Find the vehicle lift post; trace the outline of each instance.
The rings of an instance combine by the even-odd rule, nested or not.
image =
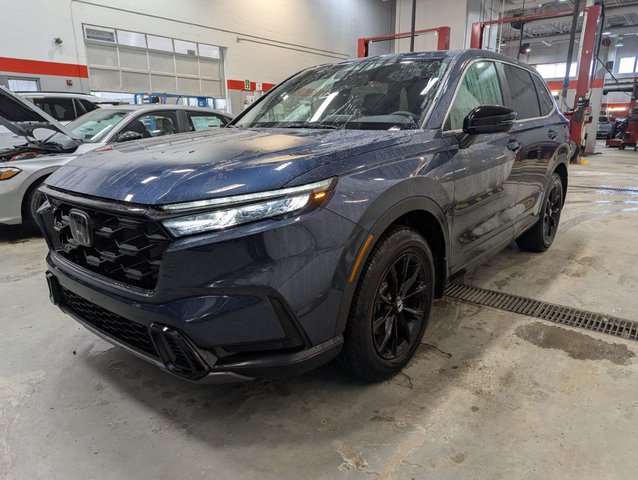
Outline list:
[[[623,150],[627,147],[633,147],[635,151],[638,150],[638,110],[637,106],[638,94],[638,77],[635,77],[633,85],[612,87],[604,89],[603,95],[613,92],[631,92],[631,98],[628,111],[627,122],[625,129],[621,138],[612,138],[606,140],[606,147],[616,147]]]
[[[593,59],[596,47],[596,42],[599,32],[599,25],[602,13],[602,5],[594,5],[583,8],[585,16],[580,46],[580,54],[578,58],[578,73],[576,83],[576,91],[573,112],[570,118],[570,138],[578,146],[579,152],[583,144],[583,131],[585,124],[591,121],[589,102],[592,85],[592,77],[591,72]],[[528,22],[570,16],[574,14],[573,10],[565,10],[561,11],[526,15],[477,22],[472,25],[470,48],[482,48],[485,27],[489,25],[517,22]],[[580,154],[572,157],[572,163],[580,163]]]
[[[384,41],[407,38],[412,38],[412,32],[403,32],[395,34],[361,38],[358,39],[358,58],[363,58],[369,56],[369,44],[373,42]],[[450,49],[450,27],[446,26],[441,26],[441,27],[417,30],[413,31],[415,35],[434,33],[437,35],[437,50],[442,51]]]

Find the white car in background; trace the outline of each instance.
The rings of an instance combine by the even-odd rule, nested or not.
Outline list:
[[[18,94],[29,101],[61,123],[65,124],[89,112],[106,105],[118,105],[120,102],[88,94],[67,92],[29,91],[23,92],[13,92]]]
[[[103,107],[88,113],[64,126],[26,100],[0,87],[0,224],[25,224],[30,227],[35,227],[35,213],[44,200],[38,189],[46,177],[66,163],[82,154],[109,144],[195,131],[204,131],[225,126],[233,118],[227,114],[209,109],[178,105],[155,104],[151,105],[124,105]]]

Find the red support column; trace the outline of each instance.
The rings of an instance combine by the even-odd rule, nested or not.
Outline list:
[[[450,34],[451,30],[450,27],[445,26],[437,28],[437,50],[441,51],[445,51],[449,50],[450,46]]]
[[[358,49],[357,54],[358,58],[360,58],[367,57],[368,41],[366,38],[359,38],[358,41]]]
[[[591,71],[593,58],[602,10],[601,5],[594,5],[585,8],[586,19],[584,23],[583,33],[581,39],[581,51],[579,59],[578,72],[574,105],[574,114],[571,116],[570,137],[580,149],[582,142],[582,134],[584,125],[586,121],[586,108],[589,99],[585,98],[590,91],[591,85]],[[579,164],[579,157],[577,157],[577,161]]]
[[[470,44],[470,48],[477,49],[483,48],[482,47],[483,34],[484,28],[484,24],[481,22],[477,22],[472,24],[471,37]]]

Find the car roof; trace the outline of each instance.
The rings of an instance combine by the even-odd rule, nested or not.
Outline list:
[[[476,58],[483,58],[503,61],[514,64],[529,70],[534,70],[529,65],[514,58],[484,49],[457,49],[459,50],[411,52],[407,53],[390,54],[346,60],[338,63],[346,63],[361,62],[378,59],[396,59],[397,61],[406,60],[415,60],[420,59],[425,60],[450,59],[458,62],[462,62]]]
[[[84,93],[74,92],[63,92],[41,91],[17,91],[16,93],[24,97],[45,97],[72,98],[77,98],[86,99],[92,101],[96,103],[107,101],[113,101],[106,99],[93,95]]]
[[[100,110],[115,110],[133,112],[151,111],[159,109],[168,110],[178,110],[199,111],[209,113],[214,113],[228,117],[232,117],[228,114],[220,111],[205,107],[170,104],[122,104],[120,105],[105,105],[100,107]]]

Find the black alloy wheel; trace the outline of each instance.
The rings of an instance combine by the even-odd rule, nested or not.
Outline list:
[[[548,249],[552,244],[555,239],[559,225],[561,213],[564,203],[564,187],[561,178],[557,173],[553,173],[545,194],[544,201],[541,207],[538,220],[531,228],[520,235],[516,240],[519,247],[523,250],[534,252],[542,252]]]
[[[386,272],[379,286],[375,303],[372,330],[375,349],[380,357],[387,360],[393,360],[400,356],[411,343],[414,337],[420,329],[420,325],[424,320],[426,308],[428,286],[426,276],[426,268],[422,260],[411,252],[398,257]]]
[[[559,183],[554,183],[549,193],[545,208],[543,219],[543,229],[544,241],[547,245],[552,243],[558,229],[563,200],[562,185]]]
[[[410,361],[420,344],[426,327],[434,297],[434,284],[435,280],[433,255],[425,238],[412,228],[405,226],[397,226],[392,228],[381,237],[372,249],[363,267],[357,284],[344,334],[344,346],[341,353],[341,361],[355,376],[368,381],[380,381],[395,375]]]

